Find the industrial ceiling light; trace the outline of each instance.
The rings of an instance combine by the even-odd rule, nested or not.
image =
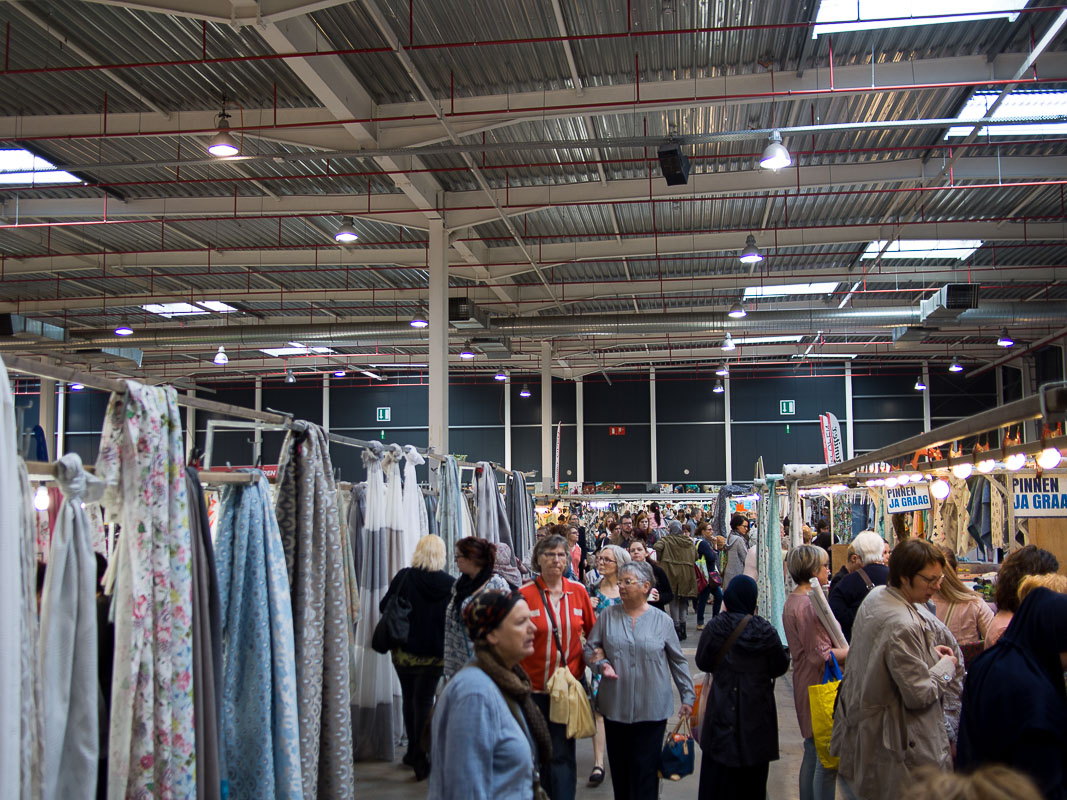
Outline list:
[[[726,351],[730,351],[734,350],[736,346],[729,332],[727,332],[724,341],[722,345],[722,350]]]
[[[223,366],[228,365],[229,359],[225,351],[224,346],[220,346],[213,360],[216,365]]]
[[[508,377],[505,371],[501,369],[496,373],[494,377],[496,381],[500,381],[501,382],[506,381]]]
[[[729,371],[728,365],[724,362],[716,369],[715,373],[716,375],[724,377],[728,375]]]
[[[81,391],[85,389],[84,384],[78,383],[72,383],[69,387],[71,391]]]
[[[914,385],[914,389],[918,391],[926,391],[927,387],[920,375],[916,380]]]
[[[780,132],[775,130],[769,138],[769,142],[764,150],[759,163],[762,168],[776,171],[791,165],[792,161],[791,156],[787,148],[783,145]]]
[[[672,17],[675,11],[675,7],[674,0],[663,0],[662,5],[662,12],[663,16],[668,17]]]
[[[346,372],[343,370],[338,370],[333,373],[333,376],[338,378],[342,378],[346,376]]]
[[[223,109],[217,117],[217,133],[210,139],[207,150],[210,154],[217,157],[227,157],[234,156],[240,153],[240,147],[230,132],[228,120],[229,116]]]
[[[740,255],[739,259],[741,263],[750,264],[758,263],[763,260],[763,256],[757,247],[754,235],[749,234],[746,239],[745,246]]]
[[[519,396],[523,398],[529,398],[531,395],[528,385],[524,385],[520,391]]]
[[[468,360],[474,359],[476,355],[469,340],[464,343],[464,344],[460,351],[459,356],[461,359]]]
[[[410,321],[410,326],[419,329],[427,328],[429,324],[425,310],[420,306],[419,308]]]
[[[997,345],[1004,348],[1009,348],[1014,345],[1014,341],[1008,332],[1006,326],[1002,331],[997,341]]]
[[[1039,467],[1044,470],[1051,470],[1056,468],[1060,463],[1062,459],[1062,455],[1058,449],[1053,447],[1048,447],[1042,451],[1036,458],[1036,462]]]
[[[342,226],[338,229],[334,235],[335,241],[342,244],[347,244],[356,241],[359,237],[354,228],[354,221],[353,217],[349,216],[343,219]]]
[[[285,382],[288,384],[292,384],[296,382],[296,377],[291,368],[287,368],[285,374]]]
[[[962,372],[964,368],[959,362],[958,357],[954,357],[952,362],[948,369],[950,372],[957,373]]]
[[[114,330],[115,335],[120,336],[128,336],[134,333],[133,329],[130,326],[127,318],[123,317],[121,321]]]
[[[746,310],[740,302],[735,302],[728,311],[728,316],[737,319],[744,318],[747,314]]]
[[[716,380],[713,389],[713,393],[719,394],[724,392],[724,386],[722,380]]]

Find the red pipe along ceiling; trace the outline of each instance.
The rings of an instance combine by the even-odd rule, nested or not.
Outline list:
[[[465,166],[387,170],[383,169],[337,172],[296,173],[284,175],[238,176],[223,178],[184,178],[111,182],[94,181],[83,187],[96,189],[153,186],[171,186],[226,183],[235,184],[296,180],[335,180],[341,178],[371,178],[399,175],[465,173],[471,168]],[[854,148],[814,149],[790,149],[795,157],[812,157],[917,151],[931,153],[964,149],[996,147],[1001,150],[1017,146],[1059,144],[1067,143],[1067,137],[1049,137],[1042,139],[997,140],[994,145],[984,141]],[[589,159],[578,161],[562,161],[494,164],[479,164],[479,171],[502,171],[524,169],[641,164],[659,166],[658,157],[637,157],[639,158]],[[721,154],[695,154],[687,156],[691,161],[740,160],[756,160],[761,151]],[[55,184],[40,184],[24,187],[6,188],[5,192],[60,190],[68,190],[80,188],[69,183]],[[77,171],[93,170],[93,165],[66,165]],[[798,162],[793,169],[803,169]],[[704,142],[693,147],[709,146]],[[201,162],[189,161],[193,166]]]
[[[862,196],[910,193],[951,192],[989,189],[1026,188],[1067,185],[1067,179],[1038,181],[1023,181],[977,184],[961,184],[869,189],[795,191],[787,189],[770,192],[702,197],[651,198],[589,200],[520,204],[480,205],[437,208],[440,213],[463,211],[535,211],[547,208],[680,204],[747,200],[802,199],[825,197]],[[346,210],[257,215],[243,214],[161,217],[142,219],[107,219],[105,210],[105,219],[0,224],[0,230],[29,229],[56,229],[124,225],[165,225],[183,222],[294,220],[360,213]],[[614,231],[570,234],[522,235],[525,241],[581,239],[617,236]],[[1044,216],[942,220],[939,222],[994,221],[1033,221],[1063,219],[1063,214]],[[728,232],[724,230],[687,230],[674,231],[628,231],[622,235],[629,238],[648,235],[687,235],[698,233]],[[367,210],[375,216],[403,215],[420,212],[424,209],[405,209]],[[345,246],[353,248],[391,244],[426,243],[420,239],[392,241],[376,241],[363,245],[359,243]],[[497,237],[466,237],[455,241],[509,241],[515,238],[509,235]],[[854,227],[873,226],[880,227],[883,223],[855,223]],[[793,230],[806,227],[785,224],[777,227]],[[907,224],[939,224],[936,222],[923,220]],[[361,196],[352,196],[357,202]],[[225,195],[215,199],[227,199]],[[337,245],[318,245],[328,247]]]

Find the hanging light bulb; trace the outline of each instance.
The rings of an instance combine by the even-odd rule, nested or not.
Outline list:
[[[758,263],[763,260],[763,256],[757,247],[754,235],[749,234],[746,239],[745,246],[741,252],[739,259],[741,263],[750,264]]]
[[[924,476],[920,473],[914,473],[910,475],[912,483],[918,483],[924,481]]]
[[[950,372],[957,373],[962,372],[964,368],[959,362],[958,358],[954,357],[952,362],[948,369]]]
[[[731,333],[727,332],[724,341],[722,345],[722,350],[729,351],[734,350],[736,346],[732,339]]]
[[[501,369],[494,375],[494,379],[501,382],[506,381],[508,377],[507,373]]]
[[[729,373],[729,369],[727,364],[724,362],[718,366],[715,372],[716,376],[726,377]]]
[[[901,473],[897,478],[899,486],[907,485],[911,480],[911,476],[906,473]]]
[[[285,375],[285,382],[288,384],[292,384],[296,382],[296,378],[293,372],[292,368],[287,368]]]
[[[762,168],[776,171],[791,165],[792,161],[790,153],[783,144],[780,132],[775,130],[769,138],[769,142],[764,150],[759,163]]]
[[[416,313],[415,313],[410,321],[410,326],[419,329],[427,328],[429,324],[426,312],[420,307]]]
[[[78,383],[72,383],[69,387],[71,391],[81,391],[85,388],[84,384]]]
[[[918,391],[924,391],[928,388],[920,375],[916,380],[914,385],[914,389]]]
[[[347,244],[355,241],[360,237],[354,228],[354,221],[353,217],[349,216],[344,218],[341,227],[335,232],[334,237],[335,241],[342,244]]]
[[[1002,331],[997,341],[997,345],[1004,348],[1009,348],[1014,345],[1014,341],[1008,332],[1006,326]]]
[[[217,115],[217,132],[208,143],[207,151],[212,155],[218,157],[227,157],[234,156],[240,153],[240,147],[230,132],[228,123],[229,115],[223,110]]]
[[[991,458],[987,458],[978,462],[976,466],[977,470],[981,473],[986,474],[992,471],[995,466],[995,460]]]
[[[220,345],[218,350],[213,360],[216,365],[223,366],[227,365],[229,361],[228,357],[223,346]]]
[[[878,487],[884,486],[886,484],[886,480],[884,479],[879,478],[874,480],[874,485]]]
[[[898,477],[892,475],[885,479],[884,485],[888,488],[893,488],[897,486],[899,482]]]
[[[1056,468],[1060,463],[1062,459],[1060,451],[1057,448],[1049,447],[1041,451],[1035,460],[1039,467],[1044,470],[1051,470]]]
[[[930,484],[930,493],[936,498],[940,500],[947,498],[951,491],[951,486],[944,480],[939,478]]]
[[[742,304],[738,301],[732,305],[728,312],[728,316],[737,319],[743,318],[748,315]]]
[[[532,395],[527,385],[525,383],[520,391],[519,396],[523,398],[528,398]]]
[[[1026,464],[1026,455],[1022,453],[1014,453],[1005,459],[1004,464],[1006,468],[1013,471],[1021,469]]]
[[[713,393],[719,394],[724,392],[724,388],[723,384],[721,380],[716,380],[713,389]]]
[[[459,356],[461,359],[468,360],[475,358],[475,353],[469,340],[464,343],[464,344],[460,351]]]
[[[50,497],[48,491],[44,485],[40,484],[35,492],[33,501],[35,509],[39,511],[47,511],[50,505]]]
[[[953,474],[960,480],[965,480],[971,476],[973,469],[973,464],[969,462],[965,462],[953,465],[952,470]]]
[[[121,321],[114,330],[115,335],[125,337],[133,334],[134,330],[129,325],[127,317],[124,316]]]

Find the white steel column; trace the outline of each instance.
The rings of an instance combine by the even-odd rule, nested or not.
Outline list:
[[[543,492],[548,492],[552,490],[553,471],[552,408],[551,370],[552,348],[551,341],[545,339],[541,346],[541,447],[542,454],[541,467]]]
[[[44,378],[40,378],[40,394],[39,423],[43,430],[48,452],[48,457],[50,461],[56,453],[56,381]]]
[[[656,394],[656,372],[655,367],[650,367],[650,433],[651,483],[658,483],[658,456],[657,433]]]
[[[448,422],[449,418],[448,398],[449,392],[448,337],[448,289],[447,238],[442,219],[430,219],[429,224],[429,387],[428,395],[429,446],[435,453],[449,454]]]
[[[56,384],[58,389],[56,407],[56,436],[55,457],[57,461],[65,452],[66,422],[66,404],[68,384],[61,381]]]
[[[585,481],[584,436],[584,381],[583,377],[577,377],[575,389],[576,415],[576,482],[580,485]]]
[[[328,434],[330,430],[330,410],[331,406],[330,401],[330,395],[331,377],[327,374],[323,374],[322,399],[322,428]]]
[[[505,451],[504,458],[504,465],[505,469],[512,470],[512,395],[513,389],[511,376],[509,371],[508,377],[504,385],[504,447]]]
[[[927,388],[922,393],[923,401],[924,432],[929,432],[931,429],[930,375],[928,362],[924,362],[922,366],[921,376],[923,383]]]
[[[854,458],[855,449],[854,446],[854,421],[852,367],[851,361],[845,361],[845,392],[846,414],[847,450],[847,459],[850,460]]]
[[[253,441],[253,465],[260,465],[262,451],[262,431],[258,424],[254,430]],[[256,377],[254,383],[254,408],[258,411],[262,411],[262,377]]]
[[[732,466],[732,428],[731,395],[732,377],[729,373],[723,377],[724,393],[724,440],[726,483],[729,484],[733,483]]]

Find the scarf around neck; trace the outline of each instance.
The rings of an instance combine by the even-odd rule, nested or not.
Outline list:
[[[536,745],[540,763],[547,763],[551,760],[552,752],[551,736],[547,724],[540,710],[533,702],[529,678],[518,667],[508,668],[499,659],[491,647],[483,643],[475,645],[475,656],[474,663],[492,679],[507,700],[519,706]]]
[[[486,564],[473,578],[463,573],[454,586],[454,613],[457,619],[462,625],[462,613],[464,601],[486,584],[493,574],[493,564]]]

